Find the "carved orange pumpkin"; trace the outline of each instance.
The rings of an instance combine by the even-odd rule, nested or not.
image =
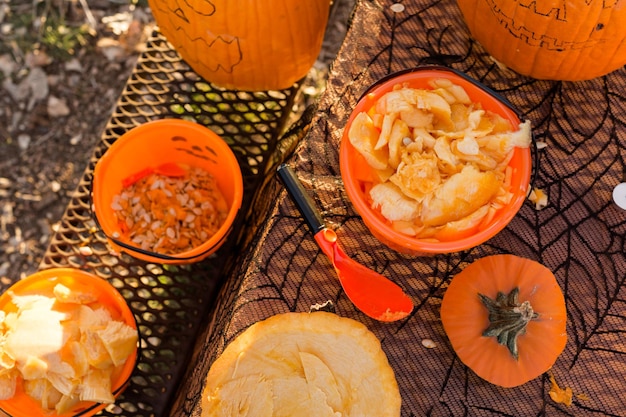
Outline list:
[[[626,0],[458,0],[458,4],[472,36],[498,61],[518,73],[539,79],[566,80],[572,81],[589,79],[604,75],[626,64]]]
[[[307,74],[319,54],[328,18],[330,0],[149,0],[150,8],[161,32],[193,70],[208,81],[222,87],[240,90],[256,91],[288,88]]]

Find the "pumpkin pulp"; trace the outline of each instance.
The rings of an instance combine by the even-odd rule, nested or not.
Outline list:
[[[481,335],[491,337],[496,337],[499,344],[506,346],[513,357],[517,360],[519,357],[517,343],[518,336],[524,334],[528,323],[539,316],[533,309],[529,301],[519,302],[519,288],[515,287],[509,294],[499,292],[494,300],[480,293],[478,295],[483,305],[487,308],[488,312],[489,325]]]

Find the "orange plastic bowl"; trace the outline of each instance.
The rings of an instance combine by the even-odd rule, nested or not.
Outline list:
[[[71,289],[81,289],[97,295],[97,301],[89,306],[95,307],[101,306],[107,309],[114,320],[122,321],[137,330],[137,323],[123,296],[109,283],[105,280],[82,270],[70,268],[52,268],[35,273],[15,283],[0,296],[0,309],[6,313],[14,312],[18,310],[11,300],[10,292],[17,295],[41,295],[53,297],[53,288],[60,283]],[[43,409],[39,403],[24,392],[18,378],[18,384],[16,392],[12,398],[0,401],[0,409],[11,416],[48,417],[66,417],[91,416],[106,408],[105,404],[83,401],[76,404],[70,412],[59,414]],[[116,398],[126,387],[135,368],[137,360],[137,348],[112,375],[112,390],[113,394]]]
[[[382,242],[394,250],[413,255],[425,255],[441,253],[450,253],[469,249],[485,242],[504,229],[520,209],[526,198],[529,187],[532,168],[531,148],[516,148],[509,165],[512,169],[511,191],[514,195],[509,204],[498,211],[490,223],[482,228],[445,241],[437,241],[430,239],[419,239],[393,230],[389,221],[383,217],[379,210],[374,210],[368,201],[367,186],[376,175],[362,156],[351,144],[348,138],[348,132],[354,118],[361,112],[367,112],[381,96],[390,91],[399,83],[405,83],[414,88],[429,88],[429,80],[445,78],[464,88],[473,102],[480,103],[484,109],[498,114],[509,120],[516,127],[521,121],[514,108],[501,97],[486,87],[462,73],[449,68],[437,66],[427,66],[399,72],[386,77],[373,85],[358,102],[351,115],[344,130],[340,148],[340,166],[341,174],[348,197],[372,234]]]
[[[92,187],[92,200],[96,221],[114,249],[125,252],[136,258],[151,262],[170,264],[180,264],[200,261],[216,251],[226,240],[241,206],[243,197],[243,182],[241,170],[235,155],[225,141],[209,129],[196,123],[179,119],[164,119],[145,123],[130,130],[118,138],[104,154],[95,166]],[[200,245],[192,249],[171,255],[167,255],[144,250],[128,239],[124,240],[120,227],[111,206],[115,195],[119,194],[123,188],[123,181],[139,173],[172,163],[198,167],[213,175],[221,192],[230,208],[224,222],[217,232]]]

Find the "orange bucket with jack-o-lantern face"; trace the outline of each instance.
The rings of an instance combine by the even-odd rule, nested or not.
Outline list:
[[[130,130],[118,138],[99,160],[95,167],[92,186],[92,198],[95,220],[113,248],[127,253],[134,257],[147,261],[170,264],[180,264],[201,261],[219,249],[230,233],[243,201],[243,178],[237,158],[227,143],[211,130],[199,124],[189,121],[177,119],[163,119],[145,123]],[[214,178],[216,186],[225,202],[225,218],[219,227],[197,246],[172,253],[160,253],[143,247],[129,236],[113,207],[115,200],[129,184],[148,173],[162,171],[164,166],[170,171],[179,167],[193,167],[201,169]]]

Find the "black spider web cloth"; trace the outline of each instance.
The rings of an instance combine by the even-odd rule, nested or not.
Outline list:
[[[399,283],[413,299],[417,308],[408,319],[390,324],[378,323],[356,310],[343,294],[329,260],[322,254],[292,202],[276,181],[267,198],[277,197],[250,251],[242,257],[239,274],[228,282],[222,290],[205,335],[196,349],[196,357],[178,406],[187,413],[199,415],[199,400],[204,378],[211,364],[230,341],[254,322],[286,311],[308,311],[311,305],[332,299],[338,314],[363,322],[378,336],[396,374],[403,401],[402,416],[625,416],[626,410],[626,261],[625,256],[626,212],[612,203],[612,189],[621,181],[625,169],[626,73],[623,69],[584,83],[541,81],[523,77],[497,65],[484,50],[471,39],[454,0],[403,1],[405,11],[394,14],[391,1],[358,1],[347,37],[329,76],[328,86],[306,136],[289,161],[323,213],[328,224],[337,231],[342,246],[348,254]],[[340,177],[338,157],[340,138],[351,110],[368,86],[391,72],[435,62],[464,72],[502,94],[532,123],[536,139],[548,145],[539,152],[539,171],[534,184],[549,194],[549,205],[540,211],[528,200],[508,227],[486,243],[466,252],[430,257],[411,257],[389,250],[369,233],[347,198]],[[549,395],[550,383],[547,373],[517,388],[503,389],[483,381],[457,359],[445,335],[438,315],[442,297],[451,278],[473,260],[495,253],[511,253],[539,261],[553,271],[565,295],[568,312],[568,344],[551,371],[562,387],[571,387],[575,396],[571,407],[553,402]],[[427,350],[420,341],[431,338],[437,347]]]

